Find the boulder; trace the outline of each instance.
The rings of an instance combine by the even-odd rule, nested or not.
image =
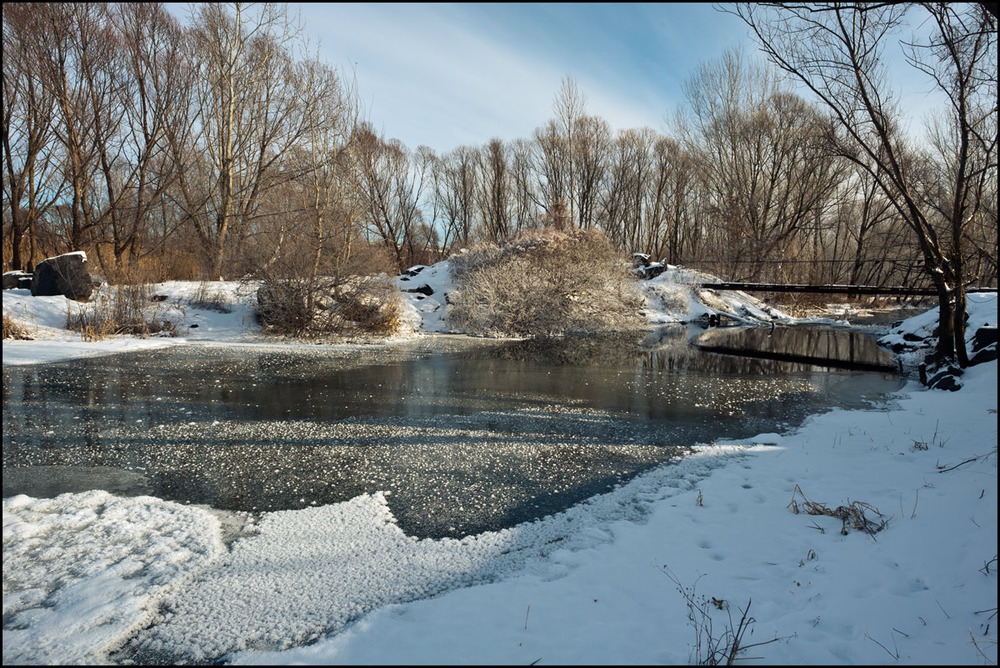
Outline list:
[[[971,358],[969,362],[970,366],[981,364],[986,362],[993,361],[998,359],[998,352],[996,344],[977,351]]]
[[[636,252],[632,254],[633,266],[635,268],[640,268],[649,266],[651,262],[651,257],[646,254]]]
[[[651,279],[656,277],[663,273],[666,269],[666,265],[662,262],[654,262],[656,263],[651,263],[647,266],[643,268],[642,278],[647,279]]]
[[[972,340],[972,355],[970,359],[970,365],[976,365],[986,362],[993,361],[998,359],[998,347],[997,326],[986,325],[978,329],[975,333]]]
[[[987,325],[979,328],[975,333],[973,338],[972,345],[973,351],[979,351],[993,344],[997,344],[998,340],[997,333],[997,327]]]
[[[963,384],[960,378],[964,373],[962,369],[953,365],[948,365],[939,369],[935,369],[924,364],[920,368],[921,381],[929,388],[951,391],[957,391],[962,388]]]
[[[23,278],[31,279],[31,274],[23,271],[18,270],[3,273],[3,290],[23,288]]]
[[[85,252],[79,251],[45,259],[35,266],[31,288],[32,296],[50,296],[61,295],[77,301],[87,301],[93,292],[94,282],[86,269],[87,258]]]

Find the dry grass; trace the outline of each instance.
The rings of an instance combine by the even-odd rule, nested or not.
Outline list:
[[[34,340],[28,328],[18,321],[11,317],[7,313],[3,313],[2,320],[2,340]]]
[[[869,504],[859,501],[849,501],[847,505],[841,505],[831,509],[824,503],[820,503],[809,500],[797,484],[789,505],[794,513],[804,512],[810,515],[822,515],[839,518],[842,522],[841,533],[845,535],[852,529],[863,531],[874,539],[876,533],[887,527],[888,520],[882,513]],[[799,495],[802,499],[801,510],[797,499]]]
[[[79,332],[85,341],[101,340],[112,336],[127,335],[146,337],[153,335],[176,336],[176,326],[173,322],[160,318],[151,304],[149,286],[145,284],[122,284],[108,287],[100,292],[92,302],[79,309],[70,309],[67,315],[66,329]]]
[[[698,594],[696,591],[697,583],[686,588],[665,564],[661,570],[674,582],[678,591],[685,600],[688,612],[687,618],[694,631],[694,641],[689,647],[691,661],[697,665],[735,665],[736,661],[758,659],[762,657],[743,656],[749,649],[777,642],[785,638],[774,638],[763,642],[749,643],[745,641],[747,634],[753,635],[752,627],[757,620],[748,614],[752,600],[748,600],[746,607],[739,610],[741,618],[734,623],[730,604],[727,600]],[[720,633],[715,628],[712,609],[724,611],[727,617],[725,627]]]

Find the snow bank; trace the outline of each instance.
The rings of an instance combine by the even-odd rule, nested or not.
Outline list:
[[[217,519],[209,512],[148,497],[118,498],[100,490],[40,500],[18,495],[3,500],[3,664],[18,663],[62,664],[99,663],[113,649],[154,619],[158,605],[166,595],[224,553]]]
[[[415,331],[430,333],[445,333],[451,331],[447,326],[448,294],[454,290],[449,261],[445,260],[431,266],[419,265],[412,267],[395,279],[395,284],[403,293],[409,306],[408,317]]]
[[[639,281],[639,287],[646,301],[645,317],[651,324],[682,323],[708,320],[709,316],[721,315],[747,325],[766,323],[790,324],[798,320],[742,291],[719,291],[699,287],[705,283],[719,283],[720,279],[712,275],[678,266],[666,265],[664,271],[652,279]]]
[[[919,363],[925,355],[933,349],[936,343],[936,331],[938,326],[939,308],[935,307],[928,311],[904,320],[891,327],[888,332],[879,338],[880,345],[898,351],[912,361]],[[972,293],[967,295],[966,343],[970,350],[976,331],[985,326],[996,326],[998,318],[997,292],[991,293]]]

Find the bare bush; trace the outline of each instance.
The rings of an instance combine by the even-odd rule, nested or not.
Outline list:
[[[190,307],[206,310],[210,310],[225,314],[233,312],[233,306],[228,296],[221,290],[214,287],[212,282],[202,281],[195,293],[189,301]]]
[[[81,308],[68,311],[66,327],[70,330],[80,332],[85,340],[92,341],[116,335],[134,335],[144,337],[155,335],[177,336],[176,325],[171,321],[160,317],[155,308],[151,308],[150,290],[147,284],[136,283],[117,285],[101,291],[92,302]]]
[[[402,301],[398,289],[384,276],[369,276],[340,281],[331,279],[312,281],[301,279],[269,279],[264,281],[258,292],[258,317],[265,332],[303,337],[362,335],[392,335],[399,332],[402,324]]]
[[[309,326],[311,319],[307,304],[308,282],[304,280],[286,279],[266,279],[257,291],[257,316],[264,332],[295,335],[301,333]]]
[[[451,259],[452,272],[458,289],[451,294],[452,306],[448,319],[453,328],[472,334],[494,336],[542,336],[622,330],[637,326],[637,310],[641,302],[626,260],[598,230],[561,230],[527,231],[500,246],[492,244],[482,245]]]

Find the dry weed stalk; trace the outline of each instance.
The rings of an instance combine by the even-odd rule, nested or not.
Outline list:
[[[10,339],[15,340],[34,340],[28,328],[23,325],[18,321],[4,313],[2,317],[2,339],[6,340]]]
[[[748,615],[752,599],[748,600],[746,608],[740,610],[741,616],[738,622],[734,623],[731,609],[727,600],[696,594],[697,581],[691,587],[684,587],[675,574],[665,565],[661,569],[676,586],[677,590],[685,600],[688,611],[687,617],[695,633],[694,644],[690,647],[691,657],[697,665],[734,665],[737,660],[762,658],[740,656],[750,649],[769,644],[784,639],[778,637],[765,641],[754,643],[745,643],[744,639],[748,632],[753,635],[752,627],[757,619]],[[713,619],[709,609],[710,605],[727,613],[728,623],[721,635],[716,635],[713,626]]]
[[[849,501],[847,505],[841,505],[831,509],[826,504],[809,500],[800,487],[796,485],[789,505],[797,515],[800,511],[799,504],[796,497],[802,496],[802,511],[810,515],[823,515],[839,518],[842,522],[841,535],[847,535],[849,528],[863,531],[874,539],[876,533],[884,529],[888,523],[888,519],[876,508],[867,503],[859,501]],[[876,519],[871,518],[865,513],[871,513]]]

